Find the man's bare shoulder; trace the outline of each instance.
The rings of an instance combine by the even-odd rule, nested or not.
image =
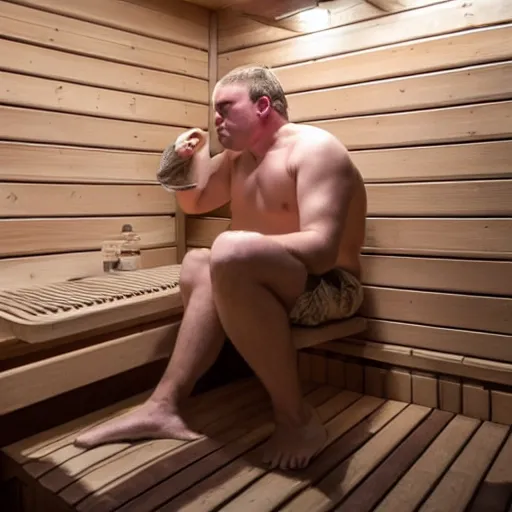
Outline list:
[[[329,163],[329,167],[333,165],[352,173],[355,169],[352,163],[347,149],[343,143],[335,136],[329,132],[316,126],[295,124],[292,128],[295,134],[293,148],[290,158],[294,168],[299,168],[304,164],[308,165],[312,158],[317,162]]]

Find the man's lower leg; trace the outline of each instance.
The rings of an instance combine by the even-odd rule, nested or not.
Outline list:
[[[182,287],[185,312],[171,359],[160,381],[148,400],[132,412],[87,431],[79,436],[75,442],[79,446],[90,447],[105,443],[123,440],[132,440],[144,438],[171,438],[191,440],[201,436],[189,428],[180,413],[179,406],[190,394],[199,377],[214,363],[223,345],[225,334],[216,313],[212,297],[211,281],[209,275],[209,260],[205,259],[200,265],[189,265],[189,270],[184,266],[185,272],[193,275],[197,281]]]
[[[266,459],[271,465],[291,468],[304,467],[325,442],[326,433],[314,411],[308,406],[303,398],[298,374],[296,350],[292,343],[288,310],[304,287],[306,276],[303,266],[282,248],[259,237],[239,242],[234,232],[212,248],[212,272],[213,294],[219,317],[226,332],[240,353],[252,368],[270,394],[276,415],[277,428],[269,444]],[[253,250],[244,243],[254,244],[254,258],[245,260],[242,253]]]

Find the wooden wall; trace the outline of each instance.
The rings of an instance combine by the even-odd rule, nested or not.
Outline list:
[[[369,202],[367,234],[363,253],[365,300],[361,313],[369,319],[369,329],[357,338],[359,353],[377,362],[394,362],[404,369],[408,385],[413,381],[423,383],[416,370],[470,376],[478,366],[482,379],[492,381],[498,372],[501,384],[512,385],[512,46],[512,4],[504,0],[452,0],[441,2],[420,2],[417,8],[376,14],[371,6],[364,10],[358,1],[344,15],[342,10],[326,30],[302,34],[225,14],[219,17],[218,77],[239,65],[258,63],[273,67],[288,93],[291,121],[317,125],[335,134],[347,147],[366,180]],[[230,223],[225,210],[204,217],[187,219],[187,243],[189,247],[207,246]],[[353,378],[364,379],[360,365]],[[392,350],[405,357],[389,357]],[[382,347],[389,351],[382,357]]]
[[[0,237],[0,289],[79,277],[102,272],[100,248],[102,241],[120,233],[123,223],[131,223],[142,238],[143,266],[148,267],[177,262],[175,198],[157,184],[155,177],[162,150],[188,127],[208,127],[208,86],[209,11],[186,2],[157,0],[104,0],[98,1],[66,0],[1,0],[0,5]],[[4,324],[0,324],[0,361],[3,369],[20,363],[9,360],[36,349],[12,338]]]

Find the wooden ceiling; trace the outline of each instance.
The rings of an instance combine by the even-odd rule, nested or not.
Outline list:
[[[246,14],[274,20],[278,20],[305,10],[313,8],[318,4],[318,0],[185,0],[190,2],[213,10],[217,10],[229,8]]]

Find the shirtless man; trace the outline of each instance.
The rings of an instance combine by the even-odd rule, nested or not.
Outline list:
[[[218,235],[210,250],[200,249],[188,252],[183,259],[180,283],[185,309],[174,351],[163,377],[147,402],[126,416],[111,421],[79,436],[75,444],[86,447],[124,439],[159,438],[197,439],[200,435],[189,428],[179,412],[182,401],[189,396],[197,380],[215,362],[227,335],[268,391],[272,403],[276,427],[266,446],[263,459],[272,467],[304,468],[326,443],[326,431],[315,411],[303,398],[297,372],[297,355],[291,340],[290,324],[315,325],[324,321],[351,316],[358,310],[362,300],[359,256],[365,233],[366,195],[364,183],[343,145],[331,134],[317,127],[289,123],[285,95],[275,75],[264,66],[234,70],[217,84],[213,94],[218,138],[225,150],[212,158],[204,131],[189,130],[176,139],[175,152],[183,158],[191,157],[191,171],[197,183],[194,188],[176,191],[177,200],[186,214],[201,214],[231,202],[232,229]]]

